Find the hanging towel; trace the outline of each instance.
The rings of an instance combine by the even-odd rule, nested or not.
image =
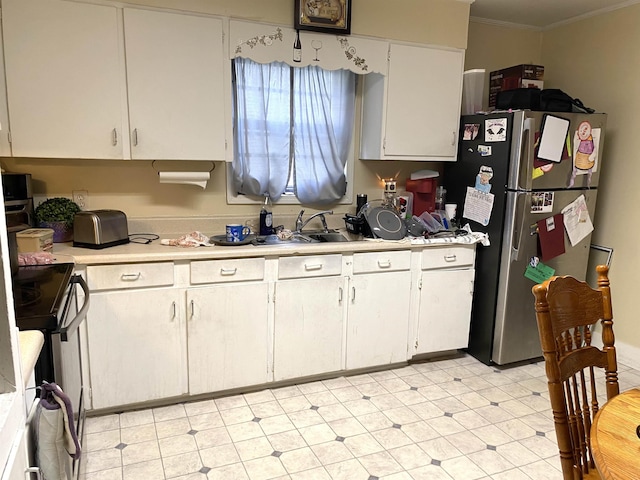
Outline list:
[[[44,383],[41,388],[41,395],[37,410],[34,424],[36,444],[36,454],[37,462],[46,480],[67,480],[68,455],[75,459],[79,458],[81,454],[81,449],[75,429],[72,404],[69,398],[56,383]]]

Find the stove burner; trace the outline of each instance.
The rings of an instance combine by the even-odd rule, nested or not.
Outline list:
[[[41,300],[42,294],[39,288],[22,286],[20,286],[14,289],[14,300],[16,307],[26,307],[37,304]]]

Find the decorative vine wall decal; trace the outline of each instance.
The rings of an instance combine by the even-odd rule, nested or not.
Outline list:
[[[248,47],[252,49],[259,45],[266,46],[271,46],[275,40],[283,41],[283,34],[281,28],[276,28],[275,32],[268,35],[261,35],[253,37],[247,40],[241,42],[236,48],[235,53],[238,54],[242,53],[242,49],[243,45],[247,45]]]
[[[368,66],[365,59],[362,58],[356,54],[356,49],[354,46],[350,46],[347,37],[336,36],[337,39],[344,52],[347,59],[353,61],[353,63],[364,71],[368,71]]]

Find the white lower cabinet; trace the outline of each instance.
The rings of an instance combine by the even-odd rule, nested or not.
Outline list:
[[[467,246],[425,249],[422,254],[422,271],[419,286],[418,330],[415,346],[415,354],[431,353],[466,348],[468,344],[473,293],[475,245]]]
[[[25,480],[25,478],[32,478],[25,475],[29,466],[28,459],[27,447],[28,436],[25,429],[21,429],[16,435],[14,444],[11,449],[7,462],[4,469],[4,473],[0,471],[1,476],[0,480]]]
[[[346,355],[346,369],[353,369],[390,364],[407,360],[407,341],[411,284],[410,261],[411,255],[410,251],[362,253],[354,254],[353,273],[349,285],[347,342]]]
[[[192,288],[187,291],[187,322],[189,393],[193,395],[240,387],[266,383],[268,379],[269,334],[268,329],[268,283],[241,283]]]
[[[342,370],[344,323],[344,278],[341,274],[342,270],[342,255],[318,255],[318,256],[288,257],[279,259],[279,279],[276,284],[275,293],[274,318],[274,381]]]
[[[181,395],[187,393],[186,356],[186,333],[184,319],[184,289],[161,288],[160,289],[112,291],[92,293],[90,299],[90,309],[87,319],[87,326],[92,407],[98,409],[149,401]],[[87,278],[92,279],[90,271]]]
[[[451,245],[443,247],[356,253],[165,262],[87,266],[86,271],[92,301],[87,318],[87,349],[92,402],[88,408],[104,409],[188,395],[198,395],[347,370],[378,367],[406,361],[414,355],[467,347],[473,286],[475,245]]]

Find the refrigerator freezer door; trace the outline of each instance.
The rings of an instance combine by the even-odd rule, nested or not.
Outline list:
[[[602,152],[605,133],[606,114],[580,114],[576,113],[519,111],[514,113],[512,134],[511,163],[508,188],[514,190],[544,190],[574,188],[594,188],[598,186],[599,174],[601,170]],[[560,162],[536,159],[537,146],[543,134],[547,138],[553,138],[554,128],[563,122],[546,121],[547,116],[569,120],[568,143],[565,138],[564,152]],[[550,129],[545,134],[545,128]]]
[[[508,192],[507,199],[507,214],[503,244],[501,267],[498,283],[498,293],[492,355],[492,361],[500,365],[538,357],[542,355],[535,316],[534,299],[531,290],[535,283],[523,275],[533,257],[540,257],[538,238],[536,231],[537,222],[555,215],[581,195],[585,196],[587,205],[592,219],[596,201],[597,190],[563,190],[554,192],[552,212],[542,213],[532,213],[532,202],[533,194],[529,192]],[[543,263],[555,270],[555,275],[571,275],[581,280],[585,279],[588,262],[591,234],[573,246],[564,232],[565,253]],[[564,228],[564,225],[556,225],[556,228]]]

